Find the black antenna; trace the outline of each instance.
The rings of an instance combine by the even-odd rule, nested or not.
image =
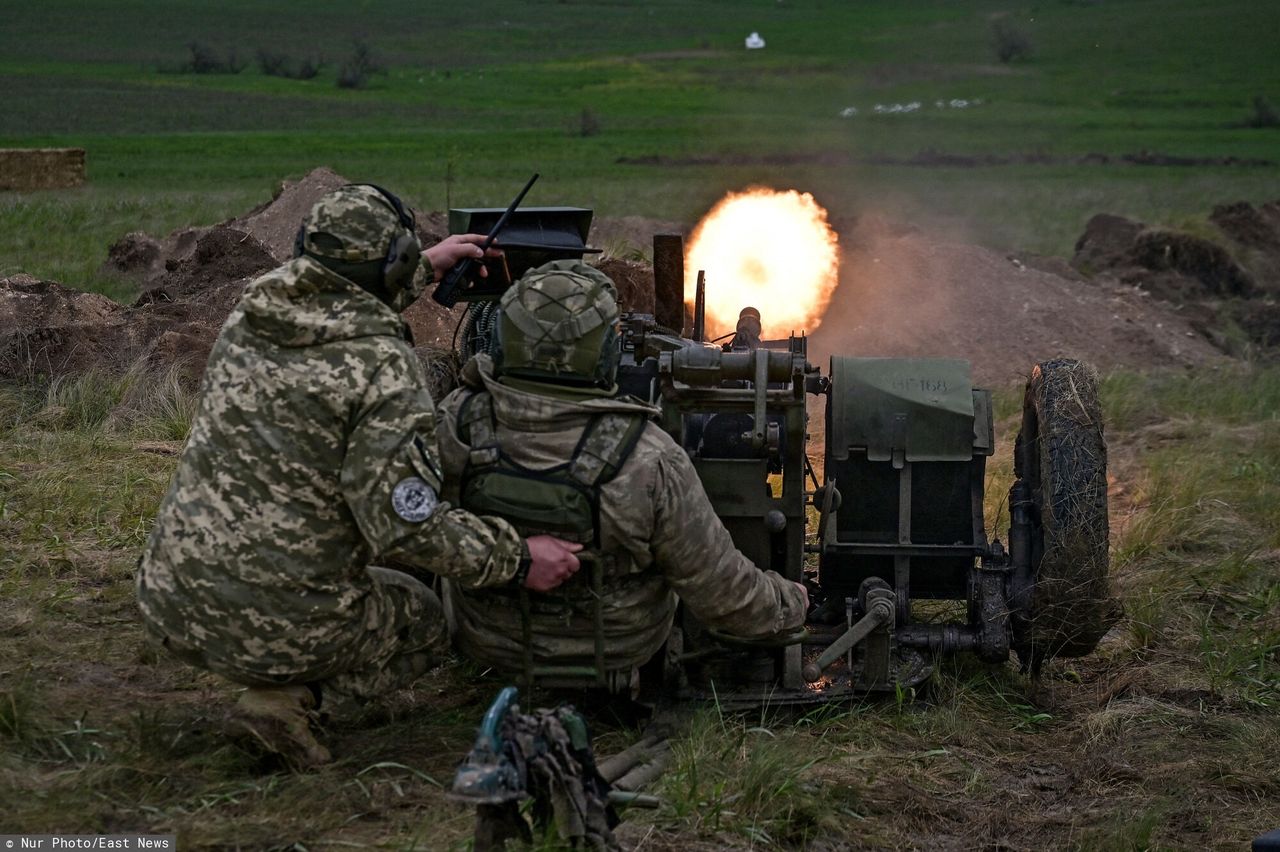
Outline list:
[[[505,211],[480,245],[482,255],[480,259],[466,258],[452,267],[432,294],[437,302],[447,307],[452,307],[458,300],[456,290],[467,282],[475,280],[484,256],[513,213],[540,175],[535,173]]]

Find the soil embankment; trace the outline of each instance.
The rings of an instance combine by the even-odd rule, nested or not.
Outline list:
[[[811,360],[824,366],[831,355],[965,358],[972,362],[975,379],[981,383],[1002,383],[1024,376],[1035,362],[1055,357],[1081,358],[1103,369],[1198,366],[1224,357],[1177,307],[1157,300],[1134,287],[1115,282],[1086,283],[1059,261],[1057,270],[1044,261],[1035,265],[976,246],[944,242],[911,230],[896,229],[880,222],[864,221],[842,239],[845,247],[839,285],[810,346]]]
[[[121,305],[105,297],[23,274],[0,280],[0,378],[19,379],[96,369],[117,370],[141,358],[157,366],[179,365],[193,378],[200,374],[215,336],[249,281],[290,258],[298,226],[311,206],[325,193],[347,181],[341,175],[321,167],[294,183],[283,183],[274,198],[242,216],[210,227],[183,228],[159,239],[136,231],[125,235],[110,248],[104,267],[113,272],[138,279],[142,293],[131,305]],[[424,297],[405,313],[419,346],[449,348],[462,308],[447,309]],[[614,257],[599,264],[617,282],[627,309],[653,312],[652,272],[645,263]],[[595,232],[614,242],[630,240],[653,223],[629,217],[603,225]],[[448,231],[444,213],[417,213],[419,235],[426,246],[441,240]]]
[[[811,335],[811,360],[823,366],[830,355],[963,357],[972,361],[977,381],[997,384],[1023,375],[1035,361],[1064,356],[1085,359],[1104,369],[1196,366],[1222,359],[1240,344],[1276,345],[1277,311],[1273,298],[1280,286],[1280,205],[1232,204],[1216,208],[1211,218],[1220,240],[1152,228],[1113,216],[1094,217],[1071,261],[1002,255],[976,246],[947,242],[914,230],[866,218],[842,228],[843,263],[841,281],[821,326]],[[271,200],[240,217],[210,227],[181,229],[160,239],[132,232],[112,246],[105,266],[138,279],[142,293],[131,306],[21,274],[0,281],[0,378],[18,378],[121,367],[142,357],[160,367],[178,363],[193,377],[198,376],[218,331],[248,281],[289,258],[299,222],[317,198],[346,180],[329,169],[317,169],[296,183],[285,183]],[[652,269],[642,258],[653,233],[681,230],[676,224],[630,217],[597,222],[590,241],[607,249],[600,266],[618,282],[625,310],[653,311]],[[405,313],[420,346],[448,349],[461,314],[423,298]],[[443,213],[418,214],[419,232],[426,245],[438,240],[447,232]]]
[[[1257,356],[1280,345],[1280,200],[1257,206],[1244,202],[1217,205],[1196,232],[1151,226],[1115,215],[1099,214],[1091,219],[1076,245],[1071,265],[1094,280],[1132,286],[1161,300],[1177,305],[1195,329],[1226,353]]]

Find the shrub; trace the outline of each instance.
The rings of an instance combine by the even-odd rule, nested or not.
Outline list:
[[[1007,64],[1016,60],[1027,59],[1032,55],[1032,44],[1028,34],[1007,20],[1001,19],[994,22],[992,26],[992,43],[996,56],[1001,63]]]
[[[336,83],[339,87],[357,89],[363,88],[367,85],[369,77],[375,74],[387,74],[386,69],[374,55],[370,47],[364,41],[356,40],[354,44],[352,56],[340,67]]]
[[[198,41],[192,41],[186,45],[190,53],[190,58],[178,70],[185,73],[208,74],[236,74],[243,70],[246,65],[234,50],[228,51],[225,57],[220,55],[210,46]]]
[[[308,80],[317,76],[323,64],[318,58],[307,58],[295,64],[287,55],[260,48],[257,53],[257,59],[260,70],[264,75],[281,77],[289,79]]]
[[[1247,121],[1247,126],[1255,128],[1267,128],[1280,126],[1280,114],[1266,97],[1259,95],[1253,99],[1253,112]]]
[[[317,58],[309,58],[301,61],[292,76],[294,79],[305,80],[312,79],[317,76],[324,62]]]
[[[283,54],[259,48],[257,52],[257,63],[262,74],[269,76],[288,76],[287,67],[288,58]]]

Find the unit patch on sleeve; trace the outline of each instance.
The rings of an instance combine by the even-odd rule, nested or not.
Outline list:
[[[424,480],[416,476],[403,479],[395,487],[392,494],[393,509],[400,518],[408,522],[417,523],[429,518],[438,504],[438,497],[434,489]]]

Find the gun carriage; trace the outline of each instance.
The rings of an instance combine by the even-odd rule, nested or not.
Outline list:
[[[1095,380],[1086,366],[1060,359],[1034,365],[1026,390],[1004,541],[988,536],[983,512],[987,460],[996,449],[991,393],[972,385],[969,363],[954,359],[835,356],[825,373],[809,362],[805,335],[766,340],[759,312],[746,304],[729,340],[706,341],[705,286],[734,287],[711,270],[700,271],[691,310],[685,306],[682,239],[660,234],[654,238],[655,313],[624,313],[619,338],[621,391],[661,407],[660,424],[688,453],[715,508],[737,545],[756,565],[808,585],[813,604],[804,630],[766,642],[745,641],[704,628],[689,612],[680,612],[663,651],[641,671],[641,690],[652,698],[715,699],[725,706],[836,701],[869,691],[903,689],[926,680],[938,655],[964,652],[998,664],[1015,651],[1024,667],[1036,669],[1049,657],[1089,654],[1109,625],[1113,603],[1107,591],[1106,458]],[[552,259],[584,256],[592,211],[579,208],[516,208],[451,210],[452,233],[506,229],[500,241],[506,257],[489,261],[489,276],[447,279],[435,296],[439,302],[468,302],[460,348],[464,357],[489,348],[500,294],[523,271]],[[628,690],[632,680],[602,671],[597,656],[568,667],[525,667],[526,682]],[[820,410],[824,431],[819,460],[812,457],[810,409]]]

